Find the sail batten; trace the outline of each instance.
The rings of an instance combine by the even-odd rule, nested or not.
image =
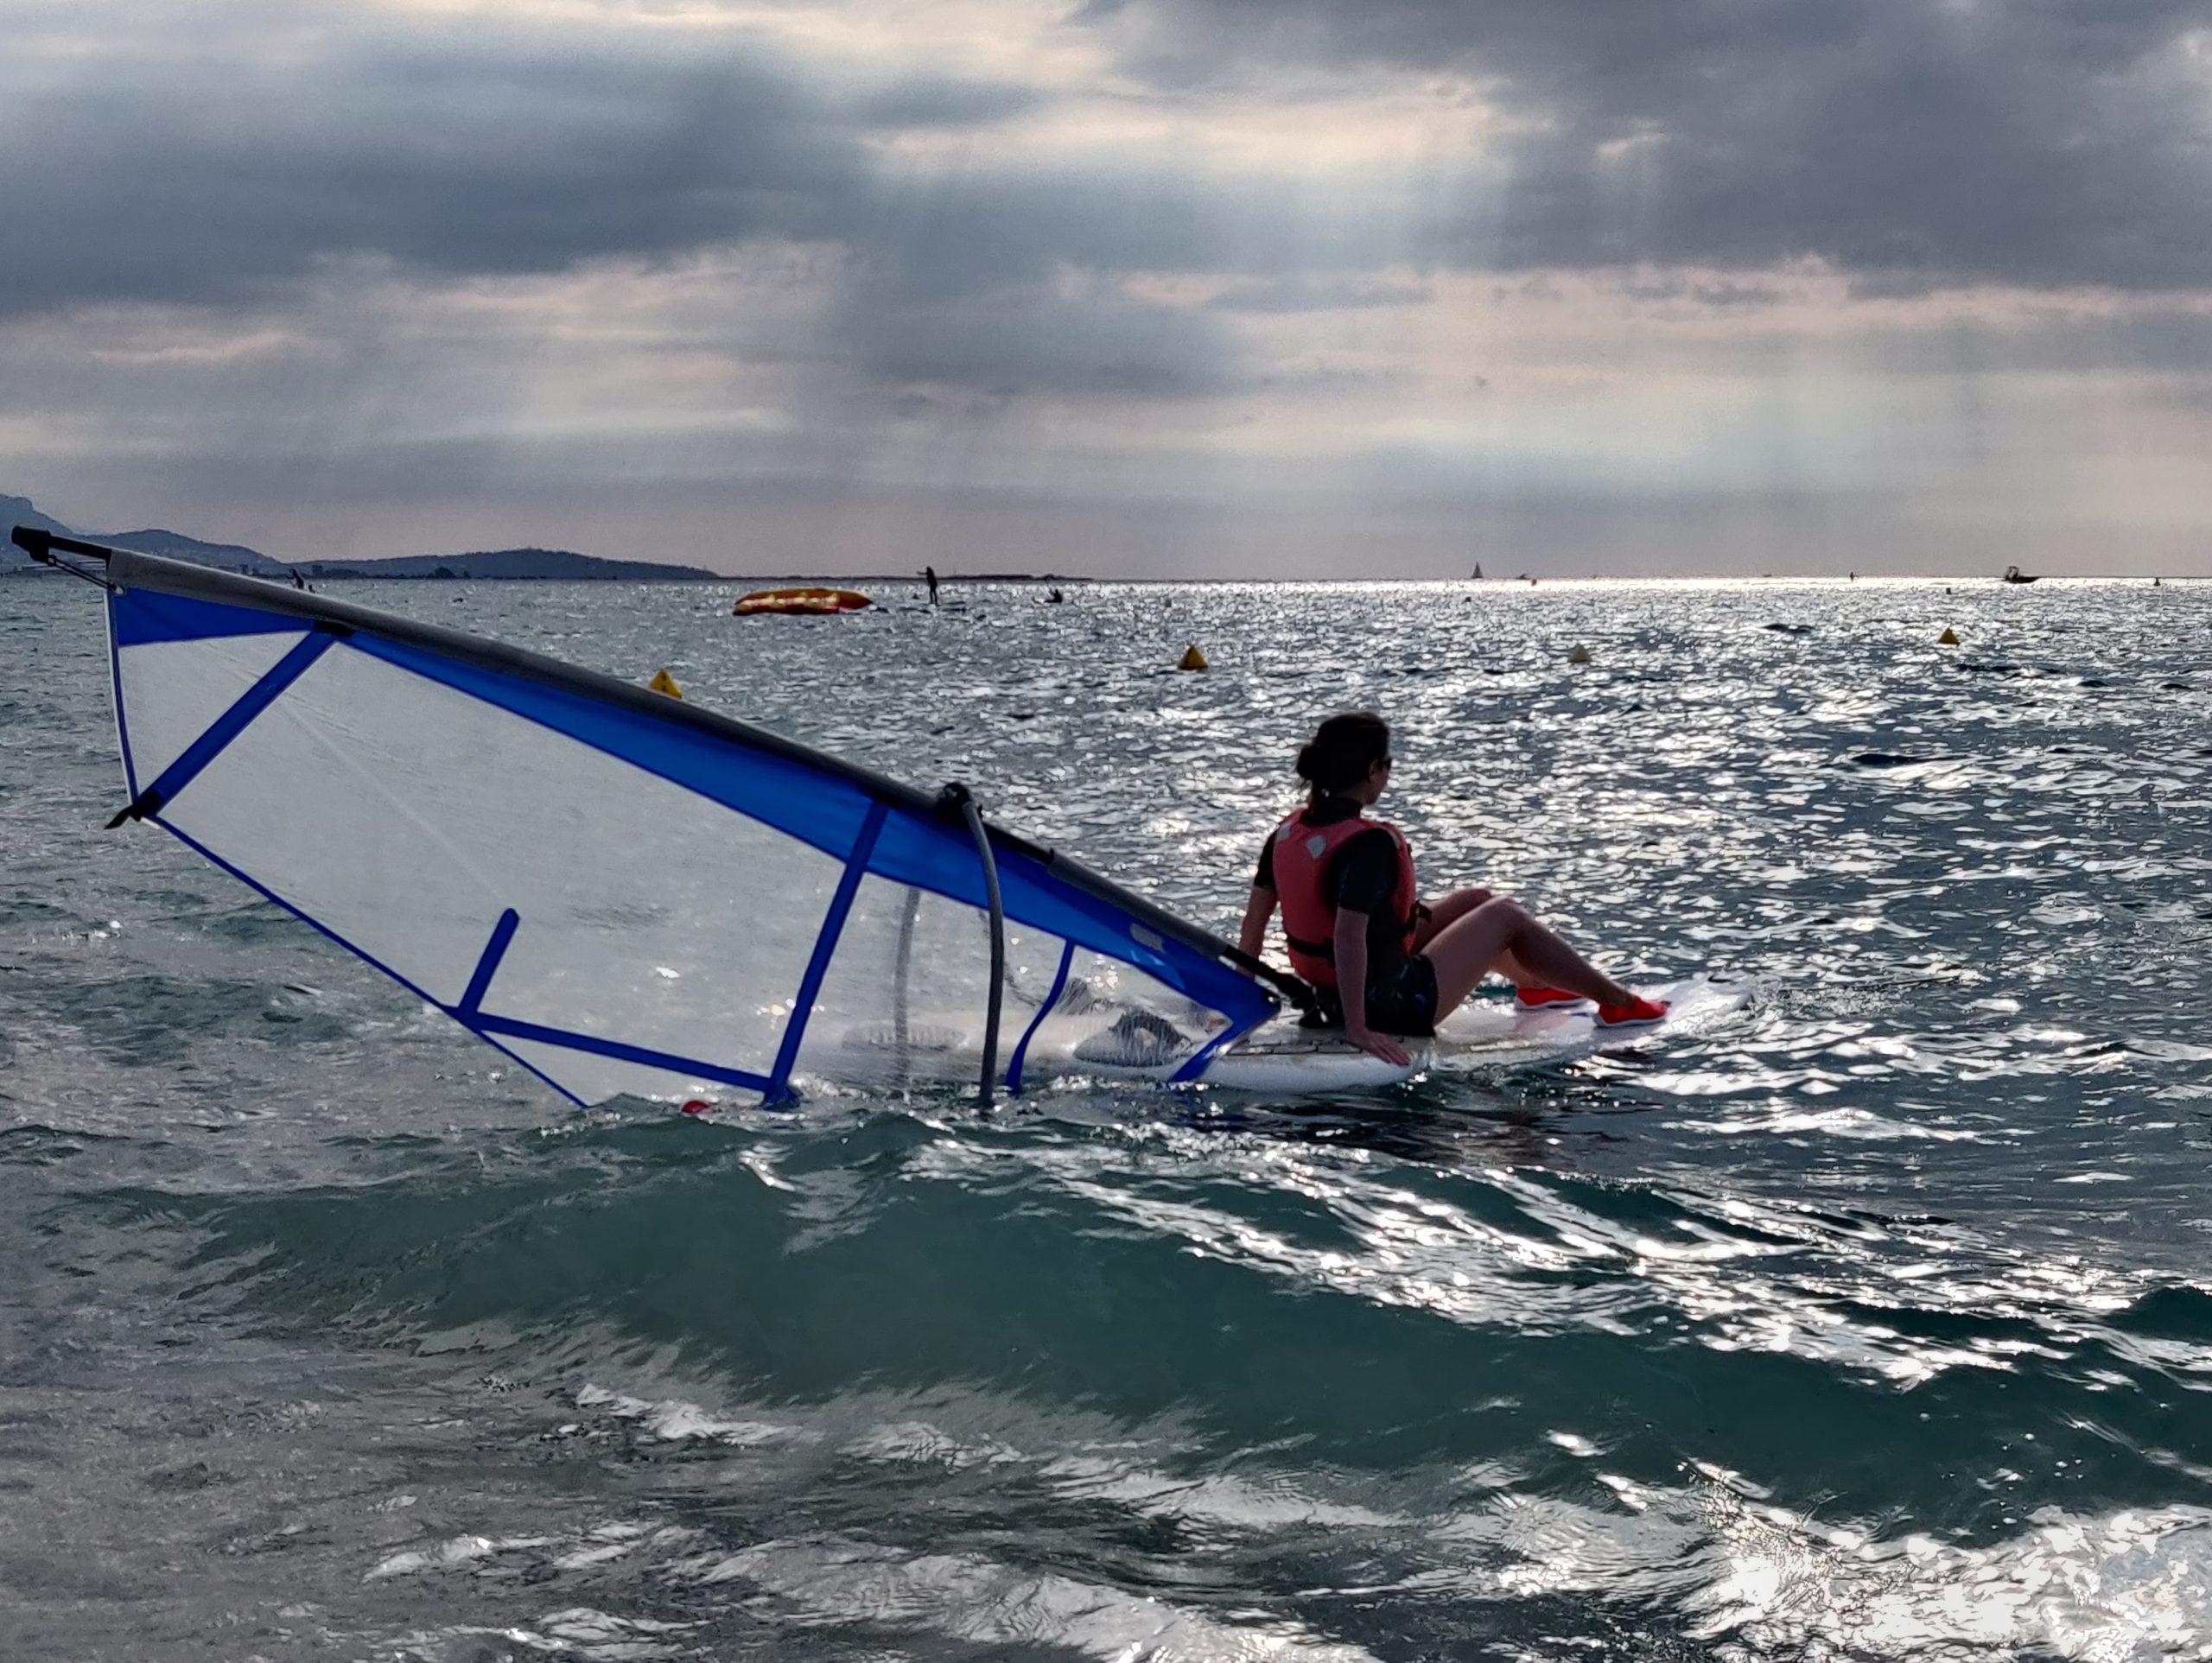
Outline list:
[[[1186,1032],[1192,1066],[1278,1008],[1233,947],[1047,849],[990,826],[980,844],[929,795],[770,733],[512,647],[244,577],[118,551],[106,557],[118,736],[136,809],[577,1101],[729,1087],[787,1101],[799,1076],[881,1071],[905,1080],[928,1058],[976,1054],[997,1005],[1021,1002],[1020,1037],[1003,1073],[1014,1090],[1081,1012],[1152,1010]],[[983,850],[995,871],[1005,920],[1003,967],[994,963]]]
[[[643,1065],[718,1083],[729,1084],[767,1095],[773,1084],[767,1076],[745,1070],[731,1069],[698,1058],[678,1056],[596,1036],[477,1012],[461,1019],[464,1025],[481,1035],[528,1040],[540,1045]]]
[[[454,1008],[454,1013],[465,1020],[477,1012],[520,924],[520,914],[512,907],[503,911],[490,937],[459,1003]]]
[[[334,639],[330,633],[311,631],[243,694],[147,786],[117,818],[143,818],[172,799],[206,769],[239,733],[315,663]]]
[[[887,805],[878,801],[872,804],[826,915],[795,1000],[793,1016],[784,1034],[766,1091],[771,1101],[781,1101],[789,1095],[789,1080],[831,958],[850,911],[888,811]]]

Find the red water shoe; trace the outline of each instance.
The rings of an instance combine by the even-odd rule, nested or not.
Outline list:
[[[1558,988],[1545,987],[1516,987],[1515,995],[1516,1004],[1524,1010],[1536,1010],[1561,1005],[1586,1002],[1585,996]]]
[[[1670,1009],[1668,1003],[1637,997],[1626,1005],[1600,1005],[1596,1018],[1596,1025],[1602,1029],[1651,1025],[1663,1020]]]

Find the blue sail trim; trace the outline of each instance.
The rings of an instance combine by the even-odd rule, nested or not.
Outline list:
[[[524,679],[364,632],[353,637],[352,647],[383,662],[540,725],[796,837],[842,861],[849,859],[874,797],[854,783],[789,759],[742,748],[721,737],[658,721],[580,692]]]
[[[512,907],[502,911],[462,996],[454,1011],[465,1020],[478,1010],[497,970],[512,941],[519,923],[519,913]]]
[[[202,858],[423,1000],[426,1006],[452,1014],[451,1010],[421,987],[353,942],[328,927],[170,822],[156,821],[162,828]],[[588,1101],[511,1049],[470,1025],[477,1037],[563,1098],[581,1108],[589,1108]]]
[[[767,1076],[690,1057],[570,1031],[479,1012],[465,1015],[449,1007],[449,1013],[477,1034],[522,1039],[740,1087],[766,1095],[771,1083]]]
[[[1037,1031],[1052,1012],[1065,990],[1072,962],[1074,946],[1071,942],[1065,943],[1054,979],[1047,993],[1018,1041],[1009,1062],[1007,1076],[1009,1095],[1019,1095],[1022,1089],[1022,1070],[1028,1049]]]
[[[766,1106],[778,1107],[796,1098],[788,1083],[816,1000],[888,810],[887,804],[876,801],[871,807],[820,929],[815,947],[794,1001],[792,1014],[782,1038],[767,1088]]]
[[[1242,1021],[1235,1021],[1214,1037],[1180,1067],[1171,1077],[1170,1083],[1187,1083],[1198,1078],[1212,1058],[1220,1050],[1243,1038],[1264,1019],[1264,1016]]]
[[[234,701],[143,790],[133,798],[133,808],[154,815],[217,759],[232,742],[334,644],[336,637],[319,630],[306,636]]]
[[[112,589],[108,594],[106,611],[109,631],[111,687],[119,748],[124,768],[127,790],[133,800],[140,794],[130,739],[121,676],[118,605],[121,596]]]
[[[306,621],[297,617],[137,588],[127,588],[111,593],[111,639],[118,647],[263,633],[298,633]]]

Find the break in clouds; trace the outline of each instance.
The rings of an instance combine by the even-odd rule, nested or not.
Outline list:
[[[0,488],[104,490],[104,444],[214,500],[226,479],[265,492],[304,454],[311,474],[404,499],[413,456],[448,496],[467,491],[467,455],[494,495],[541,462],[574,482],[596,454],[669,479],[1168,503],[1335,486],[1435,503],[1637,497],[1870,490],[1887,479],[1870,424],[1957,422],[1904,385],[1939,372],[1974,382],[1977,459],[2056,443],[2054,381],[2088,377],[2138,454],[2202,442],[2212,258],[2212,17],[2203,2],[1732,3],[1730,0],[1092,0],[1088,5],[789,6],[663,12],[617,6],[358,7],[329,22],[276,7],[31,6],[0,69],[0,442],[18,459]],[[1786,465],[1753,433],[1778,375],[1797,376],[1819,417]],[[1668,387],[1705,400],[1703,449],[1669,448],[1646,428]]]
[[[1463,181],[1468,197],[1503,181],[1487,209],[1465,200],[1429,228],[1435,262],[1491,269],[1669,265],[1758,270],[1811,258],[1872,289],[1893,292],[1977,284],[2192,291],[2212,288],[2212,219],[2201,211],[2212,188],[2212,10],[2201,0],[1156,0],[1090,6],[1124,37],[1128,60],[1160,83],[1196,88],[1238,76],[1366,67],[1461,77],[1507,124],[1495,154]]]

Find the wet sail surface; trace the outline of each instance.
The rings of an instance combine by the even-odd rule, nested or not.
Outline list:
[[[744,1095],[783,1103],[803,1073],[895,1082],[932,1052],[967,1063],[988,1025],[991,983],[984,868],[965,826],[918,796],[795,747],[524,656],[346,607],[313,606],[274,587],[124,556],[108,600],[118,722],[133,809],[349,949],[577,1101]],[[1191,1066],[1273,1012],[1275,1002],[1192,931],[1065,877],[1047,854],[1007,841],[993,852],[1007,924],[1001,998],[1016,1017],[1000,1059],[1018,1089],[1033,1037],[1061,1001],[1158,1013]]]

